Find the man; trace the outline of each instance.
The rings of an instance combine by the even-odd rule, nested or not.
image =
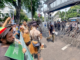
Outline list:
[[[65,22],[66,21],[62,21],[61,23],[62,29],[63,32],[65,29],[65,25],[66,27]]]
[[[1,31],[0,29],[0,41],[2,42],[0,46],[0,59],[3,60],[12,60],[12,59],[4,56],[10,44],[12,44],[14,41],[13,33],[9,30],[11,30],[11,28],[6,28],[0,27]]]
[[[40,35],[40,31],[37,30],[37,25],[38,24],[34,23],[32,25],[33,28],[30,32],[31,39],[32,41],[29,47],[30,48],[30,52],[32,55],[37,54],[38,54],[38,60],[40,60],[39,56],[40,56],[39,52],[40,54],[40,39],[39,41]],[[38,47],[33,46],[36,44],[39,44]]]
[[[14,43],[14,38],[13,34],[11,30],[13,28],[8,28],[0,27],[0,42],[1,40],[0,47],[0,60],[16,60],[5,56],[5,54],[9,46],[13,43]],[[23,49],[24,54],[25,52],[27,51]]]
[[[49,30],[50,34],[52,34],[54,29],[54,27],[52,23],[50,21],[50,26]]]
[[[25,20],[20,28],[23,30],[21,30],[22,32],[23,37],[24,41],[26,44],[26,46],[29,46],[30,42],[30,37],[28,27],[26,22]]]
[[[28,27],[26,21],[24,21],[22,25],[22,27],[25,29],[23,30],[28,29]]]
[[[24,33],[25,30],[27,30],[26,33],[30,32],[28,31],[28,27],[26,21],[24,21],[22,25],[20,27],[21,32]]]
[[[2,25],[2,27],[4,27],[8,24],[11,24],[11,18],[9,16]],[[8,22],[9,22],[10,23],[8,23]]]
[[[60,22],[58,20],[57,28],[58,26],[58,31],[60,31]]]
[[[0,27],[5,27],[7,24],[11,24],[11,18],[9,16],[5,21],[4,23],[0,22]],[[9,22],[10,23],[8,23],[8,22]]]
[[[49,34],[49,38],[48,36],[47,40],[51,38],[52,38],[52,42],[54,42],[54,36],[53,31],[55,31],[54,28],[53,24],[50,22]]]

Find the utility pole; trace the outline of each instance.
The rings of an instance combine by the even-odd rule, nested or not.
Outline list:
[[[64,18],[66,21],[66,9],[65,7],[65,13]]]

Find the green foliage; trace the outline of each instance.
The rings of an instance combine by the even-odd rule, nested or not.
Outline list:
[[[23,20],[28,21],[29,20],[25,12],[21,9],[20,14],[20,21],[25,21]],[[15,10],[14,15],[16,15],[16,11]]]
[[[5,18],[1,19],[0,17],[0,22],[3,22],[9,17],[5,16]]]
[[[1,0],[0,1],[0,8],[4,8],[5,6],[3,1]]]
[[[2,0],[2,2],[3,4],[2,5],[4,6],[5,5],[4,3],[11,5],[10,4],[13,5],[16,8],[16,10],[18,13],[16,14],[16,17],[19,17],[15,19],[18,20],[21,19],[24,16],[24,13],[20,13],[21,7],[25,7],[26,10],[28,9],[28,11],[32,13],[32,16],[34,16],[36,11],[37,11],[37,9],[40,2],[39,2],[40,0]],[[20,14],[21,14],[21,18],[20,18]],[[0,6],[1,8],[2,6]],[[27,20],[27,17],[26,20]],[[18,1],[18,2],[17,1]],[[17,3],[16,2],[17,2]],[[17,4],[18,3],[18,4]],[[32,9],[31,9],[32,8]],[[18,22],[19,22],[19,21]]]
[[[32,7],[32,13],[34,17],[36,11],[37,11],[38,6],[40,2],[40,0],[26,0],[27,1],[24,0],[22,0],[26,2],[24,2],[24,6],[29,10],[30,13],[31,11],[31,7]],[[32,5],[32,6],[31,6],[31,5]]]
[[[59,12],[59,15],[62,20],[66,20],[65,19],[68,20],[69,18],[76,17],[80,17],[80,11],[78,12],[77,13],[77,9],[80,9],[80,5],[75,5],[77,6],[72,6],[66,13],[66,17],[64,19],[65,14],[65,12]]]
[[[41,15],[39,19],[38,15],[36,11],[34,17],[36,21],[42,19],[40,20],[44,21],[44,17]]]
[[[28,19],[25,15],[24,20],[27,21],[28,21]]]
[[[35,11],[35,13],[34,17],[36,21],[38,19],[38,15]]]
[[[42,21],[44,21],[44,17],[42,17]]]

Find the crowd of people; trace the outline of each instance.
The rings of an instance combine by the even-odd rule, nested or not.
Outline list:
[[[48,23],[47,26],[49,31],[52,32],[53,30],[60,31],[64,31],[68,29],[73,30],[74,28],[77,29],[78,27],[78,22],[76,21],[64,21],[60,22],[60,21],[55,22],[55,20],[53,25],[52,22]]]
[[[38,57],[38,60],[40,60],[40,50],[41,52],[40,48],[41,50],[41,45],[42,33],[41,28],[40,28],[38,23],[36,21],[32,21],[32,22],[28,24],[25,20],[21,25],[14,23],[12,25],[11,20],[11,19],[9,16],[5,21],[4,23],[0,22],[0,60],[18,60],[10,57],[8,57],[4,56],[6,52],[10,45],[14,43],[15,42],[19,42],[17,43],[21,45],[20,38],[20,34],[22,34],[22,36],[26,45],[28,48],[32,56],[33,56],[33,58],[36,53]],[[24,54],[24,56],[26,51],[28,51],[24,48],[23,47],[22,51]]]
[[[40,22],[34,21],[29,22],[29,23],[25,21],[24,20],[22,24],[19,24],[13,23],[12,24],[11,19],[9,16],[5,21],[6,22],[1,23],[3,22],[0,22],[0,59],[3,60],[18,60],[11,57],[6,57],[5,54],[9,47],[9,46],[15,42],[18,42],[16,43],[22,45],[20,41],[20,34],[22,34],[23,39],[30,52],[33,57],[34,57],[35,54],[37,54],[38,58],[38,60],[40,60],[41,55],[40,54],[42,46],[41,40],[42,38],[42,30],[40,26]],[[52,32],[59,31],[71,31],[75,29],[77,30],[78,28],[78,23],[74,21],[73,22],[69,22],[63,21],[61,22],[57,21],[56,23],[55,21],[53,25],[52,22],[48,23],[47,26],[49,31],[49,35],[53,35],[50,37],[53,37],[53,42],[54,40],[54,33]],[[24,54],[24,56],[27,50],[24,48],[21,50]],[[26,58],[26,56],[23,57]]]
[[[61,21],[63,22],[57,21],[58,22],[54,21],[54,23],[50,22],[47,23],[47,27],[49,31],[49,37],[46,39],[48,39],[52,38],[52,41],[54,41],[54,32],[57,32],[55,31],[60,32],[64,32],[64,35],[69,33],[70,35],[70,32],[74,32],[73,36],[78,30],[79,33],[79,26],[77,25],[79,25],[77,21]]]

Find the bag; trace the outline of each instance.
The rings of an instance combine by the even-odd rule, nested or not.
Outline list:
[[[38,47],[41,46],[40,40],[38,36],[37,37],[37,42],[39,43],[35,44],[32,42],[32,43],[34,47]],[[35,39],[32,38],[36,38],[35,37],[33,32],[33,36],[34,37],[30,36],[31,37],[31,41]]]
[[[40,45],[40,43],[34,44],[32,41],[33,46],[35,47],[39,47]]]

